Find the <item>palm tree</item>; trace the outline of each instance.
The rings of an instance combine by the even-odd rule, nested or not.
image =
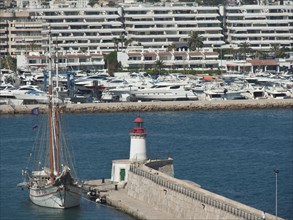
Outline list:
[[[155,69],[157,69],[159,72],[160,75],[162,69],[164,66],[165,65],[163,61],[159,60],[158,60],[154,63]]]
[[[116,49],[117,52],[119,49],[119,42],[120,42],[118,38],[113,38],[112,40],[114,44],[114,46]]]
[[[118,39],[121,44],[122,50],[124,48],[126,39],[124,34],[120,34],[119,39]]]
[[[247,53],[251,53],[253,51],[248,42],[242,42],[239,46],[238,52],[243,55],[244,55],[244,59],[246,60],[246,55]]]
[[[34,50],[37,46],[34,42],[31,42],[29,45],[31,51],[33,52]]]
[[[204,45],[203,40],[201,36],[199,36],[197,32],[192,31],[191,33],[190,31],[188,42],[188,46],[191,51],[199,50],[200,47],[201,49]]]
[[[119,64],[117,60],[117,51],[113,52],[110,53],[104,56],[109,74],[111,75],[116,71],[118,70]]]
[[[281,58],[285,56],[284,49],[285,48],[281,48],[279,44],[273,44],[271,48],[271,52],[273,52],[277,58]]]
[[[88,5],[90,5],[92,7],[96,4],[100,3],[99,2],[99,0],[89,0]]]
[[[260,58],[265,56],[265,52],[260,50],[256,50],[258,51],[255,51],[255,58]]]
[[[129,44],[130,46],[132,42],[132,39],[130,38],[126,40],[124,44],[125,44],[126,48]]]

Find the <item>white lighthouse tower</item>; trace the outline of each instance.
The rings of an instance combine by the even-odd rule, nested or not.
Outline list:
[[[112,162],[112,166],[111,181],[118,184],[123,185],[127,182],[128,176],[128,174],[131,164],[137,163],[135,162],[143,163],[147,160],[146,143],[146,133],[144,128],[143,127],[143,122],[142,118],[138,117],[134,120],[136,126],[131,130],[130,135],[130,155],[129,159],[124,160],[126,159],[114,160]]]
[[[129,160],[135,162],[143,162],[147,160],[146,141],[146,134],[145,130],[143,126],[143,119],[139,117],[137,117],[134,121],[134,122],[136,125],[137,126],[133,128],[130,133],[130,155]]]

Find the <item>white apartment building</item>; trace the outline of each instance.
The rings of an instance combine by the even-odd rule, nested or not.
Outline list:
[[[63,72],[67,70],[71,71],[80,70],[87,70],[89,71],[94,70],[92,71],[104,70],[105,66],[104,56],[101,54],[55,54],[52,56],[53,64],[53,69],[55,69],[57,64],[58,66],[59,71]],[[48,62],[48,58],[46,55],[34,54],[29,54],[31,55],[22,56],[18,56],[18,62],[21,63],[22,67],[23,68],[28,66],[31,70],[44,69],[46,68]]]
[[[222,33],[221,21],[218,7],[197,7],[192,5],[170,6],[159,7],[151,6],[124,7],[123,10],[125,29],[127,38],[137,43],[139,43],[146,48],[166,48],[172,44],[179,45],[187,48],[187,40],[191,31],[197,32],[203,39],[204,47],[219,47],[225,44],[224,40],[224,36]]]
[[[254,50],[255,49],[259,50],[270,49],[275,44],[286,47],[293,47],[293,2],[288,1],[283,5],[248,5],[228,7],[225,8],[224,19],[225,35],[227,43],[235,45],[238,45],[244,42],[248,42]]]
[[[135,69],[151,69],[154,67],[154,63],[159,60],[163,62],[164,68],[169,69],[212,69],[218,67],[218,60],[219,54],[215,52],[207,50],[205,51],[191,51],[187,50],[171,51],[149,50],[130,49],[123,52],[118,52],[117,58],[124,68]]]
[[[75,1],[64,1],[59,0],[59,7],[34,7],[25,9],[21,11],[16,10],[11,12],[1,11],[0,24],[0,55],[13,55],[27,54],[33,50],[41,55],[48,53],[48,33],[50,28],[51,32],[53,49],[58,51],[59,56],[73,55],[88,56],[97,54],[101,56],[117,49],[116,40],[132,40],[131,46],[140,45],[144,51],[155,52],[161,60],[169,56],[166,60],[166,66],[182,68],[195,68],[199,65],[199,61],[192,61],[187,48],[187,40],[191,31],[195,31],[203,38],[204,48],[218,48],[237,47],[244,42],[248,42],[253,49],[268,50],[275,44],[291,48],[293,44],[293,2],[287,2],[283,5],[257,5],[205,7],[188,4],[169,4],[153,6],[141,5],[124,5],[117,7],[61,7],[64,2],[71,3]],[[146,58],[144,54],[139,54],[145,58],[134,60],[133,56],[128,56],[129,61],[126,66],[134,66],[140,61],[144,61],[144,66],[148,67],[158,59]],[[93,63],[90,57],[86,60],[81,58],[87,69]],[[177,47],[174,52],[167,51],[168,46],[173,44]],[[71,60],[71,66],[78,66],[79,59]],[[127,47],[120,43],[119,50],[125,51]],[[186,54],[177,59],[176,52]],[[77,4],[84,4],[83,0],[78,0]],[[207,66],[215,67],[214,63]],[[160,53],[166,53],[163,57]],[[43,0],[44,4],[49,1]],[[205,59],[200,58],[201,62]]]
[[[59,8],[78,7],[87,7],[88,5],[89,0],[15,0],[16,2],[17,8],[23,9],[24,8]]]
[[[41,32],[42,30],[42,20],[32,19],[31,14],[27,11],[1,11],[0,22],[0,56],[6,55],[10,55],[15,56],[13,55],[27,54],[31,51],[43,53]]]
[[[83,53],[98,53],[112,51],[116,48],[113,42],[113,38],[118,38],[125,33],[121,20],[121,16],[119,13],[119,9],[107,7],[99,7],[97,8],[56,8],[28,9],[29,13],[34,13],[36,19],[43,19],[43,24],[42,37],[45,49],[48,49],[48,31],[50,25],[52,40],[52,44],[54,47],[58,47],[58,51],[64,54],[68,53],[72,54]]]

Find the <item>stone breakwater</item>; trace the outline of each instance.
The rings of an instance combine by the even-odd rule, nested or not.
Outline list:
[[[245,109],[260,109],[283,108],[293,108],[293,99],[262,99],[260,100],[239,100],[211,101],[180,101],[158,102],[130,102],[108,103],[97,103],[75,104],[69,104],[62,106],[63,112],[68,113],[93,113],[116,112],[141,112],[164,111],[185,111],[208,110],[222,110]],[[47,110],[47,105],[21,105],[17,106],[5,105],[0,105],[0,114],[30,114],[32,109],[38,107],[41,113],[45,113]]]

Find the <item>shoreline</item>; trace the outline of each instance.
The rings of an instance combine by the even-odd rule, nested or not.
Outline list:
[[[268,109],[281,108],[279,109],[293,108],[293,99],[261,99],[257,100],[234,100],[212,101],[182,101],[138,102],[128,102],[106,103],[95,103],[73,104],[68,104],[63,106],[63,113],[97,113],[120,112],[139,112],[174,111],[186,111],[209,110],[220,110],[255,109]],[[30,114],[33,108],[39,108],[41,113],[47,113],[47,105],[37,104],[39,105],[20,105],[16,106],[6,105],[0,105],[0,114]]]

